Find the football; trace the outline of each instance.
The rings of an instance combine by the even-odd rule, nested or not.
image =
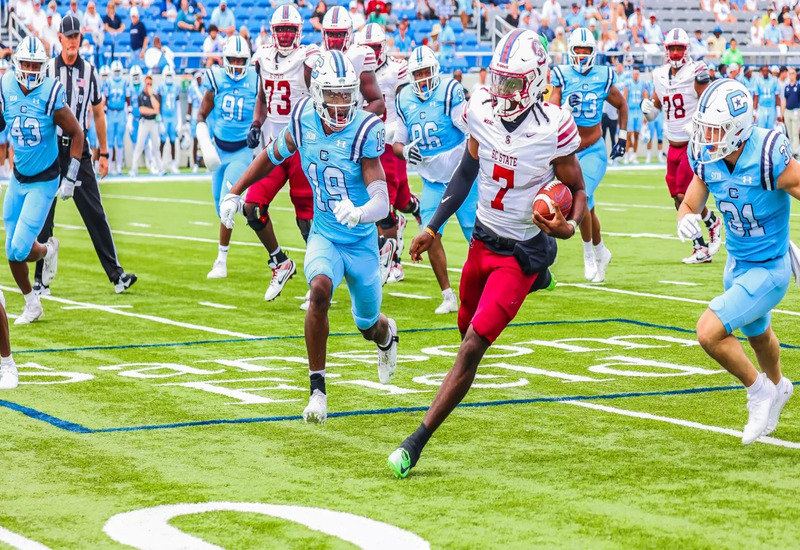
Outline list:
[[[572,195],[570,189],[565,185],[558,181],[553,181],[542,188],[535,198],[533,204],[533,210],[540,213],[545,219],[550,220],[554,219],[555,215],[555,211],[553,207],[553,203],[557,204],[565,218],[567,218],[572,208]]]

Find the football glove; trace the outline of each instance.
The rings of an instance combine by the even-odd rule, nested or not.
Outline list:
[[[658,115],[658,110],[655,106],[654,102],[648,98],[644,98],[641,103],[641,110],[644,115],[648,121],[653,121]]]
[[[353,229],[360,221],[362,213],[361,209],[354,206],[352,202],[348,199],[344,199],[335,205],[333,212],[336,217],[337,221],[343,225],[346,225],[349,229]]]
[[[227,229],[232,229],[234,225],[234,217],[241,207],[241,196],[231,193],[227,193],[220,204],[220,221]]]
[[[261,124],[257,121],[253,121],[250,127],[247,137],[247,146],[252,149],[257,148],[259,144],[261,135]]]
[[[615,159],[623,156],[625,152],[626,148],[626,144],[627,140],[620,138],[615,144],[610,155],[610,159]]]
[[[422,162],[422,156],[417,145],[421,140],[421,136],[403,147],[403,156],[407,161],[410,166],[414,166]]]
[[[75,187],[81,186],[81,182],[77,181],[77,178],[80,166],[80,160],[73,158],[71,158],[67,173],[61,180],[61,183],[58,190],[59,197],[63,200],[67,200],[73,197]]]
[[[682,243],[688,240],[694,240],[702,236],[701,225],[700,227],[701,216],[697,214],[687,214],[678,221],[677,229],[677,233]]]
[[[574,108],[579,106],[581,102],[580,100],[580,96],[577,94],[571,94],[568,98],[568,103],[571,108]]]
[[[131,135],[133,140],[135,144],[135,142],[137,138],[137,136],[133,136],[133,119],[132,114],[129,113],[127,116],[126,123],[126,132],[130,137]]]

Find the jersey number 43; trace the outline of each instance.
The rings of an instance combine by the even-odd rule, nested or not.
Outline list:
[[[21,117],[17,116],[11,124],[10,135],[16,140],[19,147],[27,146],[32,147],[38,145],[41,141],[41,135],[39,122],[36,118],[30,117]]]

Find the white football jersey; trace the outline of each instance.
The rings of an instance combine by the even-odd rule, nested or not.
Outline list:
[[[385,123],[391,123],[397,120],[397,115],[395,103],[396,91],[399,86],[408,82],[407,75],[407,61],[389,57],[385,63],[376,69],[376,77],[383,96],[386,109],[384,119]]]
[[[344,53],[344,54],[352,63],[356,73],[360,77],[361,73],[365,71],[375,71],[377,67],[377,62],[375,54],[372,48],[366,46],[351,44]],[[312,69],[317,57],[312,55],[307,58],[306,64]],[[363,100],[363,96],[359,89],[359,105]],[[326,51],[324,45],[319,48],[319,52]]]
[[[479,142],[479,155],[480,169],[478,179],[479,200],[477,210],[477,217],[481,223],[500,236],[518,241],[530,240],[541,231],[532,221],[534,199],[543,186],[554,180],[553,160],[574,153],[579,147],[581,140],[577,126],[569,110],[553,104],[542,103],[546,118],[538,111],[527,115],[525,120],[512,132],[508,132],[499,118],[494,116],[489,93],[486,88],[479,88],[471,98],[467,110],[467,120],[470,136]]]
[[[662,104],[662,109],[665,114],[667,140],[680,143],[688,142],[690,138],[687,128],[698,106],[698,95],[695,89],[695,76],[708,69],[703,61],[690,61],[680,68],[674,76],[670,74],[671,67],[668,63],[653,70],[653,83],[654,89]]]
[[[265,95],[267,107],[267,116],[263,129],[265,137],[270,141],[274,138],[276,133],[288,124],[292,107],[304,98],[309,96],[309,91],[305,83],[304,66],[305,60],[318,53],[319,48],[313,45],[299,47],[287,56],[282,56],[274,46],[261,46],[254,55],[254,60]]]

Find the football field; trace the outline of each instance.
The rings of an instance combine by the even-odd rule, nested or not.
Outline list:
[[[286,191],[271,210],[280,242],[298,264],[298,272],[274,303],[262,300],[268,280],[267,255],[241,217],[236,220],[226,280],[205,279],[216,255],[217,226],[208,178],[111,180],[100,185],[123,267],[140,277],[133,289],[118,296],[104,274],[73,203],[58,204],[56,234],[61,240],[59,270],[41,322],[11,328],[12,345],[21,376],[20,388],[0,394],[0,549],[125,548],[447,549],[466,548],[791,548],[800,545],[800,398],[789,402],[773,435],[744,448],[739,438],[747,417],[745,390],[697,346],[694,326],[709,300],[721,292],[725,249],[710,264],[686,266],[679,261],[691,251],[675,236],[676,214],[663,181],[663,170],[611,169],[595,196],[607,246],[615,254],[604,285],[584,282],[581,240],[559,241],[555,291],[531,294],[513,323],[490,350],[465,401],[433,437],[407,480],[395,480],[385,459],[420,423],[460,344],[455,315],[433,315],[442,298],[429,265],[405,263],[405,281],[383,287],[383,310],[400,328],[399,365],[391,386],[378,383],[375,346],[357,334],[344,285],[333,294],[328,349],[328,422],[308,426],[299,418],[309,396],[301,304],[307,288],[301,271],[303,244]],[[786,376],[800,382],[800,290],[793,284],[773,318]],[[455,288],[468,248],[454,221],[444,231],[451,280]],[[10,314],[20,314],[24,303],[6,266],[0,279]],[[792,214],[792,238],[800,240],[799,214]],[[405,254],[417,225],[409,218]]]

